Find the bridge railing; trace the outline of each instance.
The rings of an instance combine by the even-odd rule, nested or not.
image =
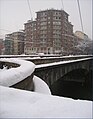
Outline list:
[[[45,54],[43,55],[0,55],[0,58],[22,58],[31,57],[29,58],[38,57],[42,57],[40,58],[49,57],[65,57],[63,58],[70,57],[83,57],[81,58],[88,57],[93,57],[93,55],[71,55],[65,56],[54,54]]]
[[[35,58],[26,58],[27,61],[30,61],[37,65],[41,64],[45,64],[50,63],[64,61],[75,60],[85,58],[92,58],[93,56],[91,55],[90,57],[89,55],[87,56],[83,55],[85,56],[71,56],[57,57],[49,57]],[[25,59],[25,58],[24,57],[24,59]]]

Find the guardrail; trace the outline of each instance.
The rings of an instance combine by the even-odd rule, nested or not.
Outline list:
[[[53,54],[47,55],[49,54],[46,54],[42,55],[0,55],[0,58],[22,58],[31,57],[29,58],[38,57],[42,58],[47,57],[61,57],[65,58],[68,57],[66,58],[71,57],[83,57],[81,58],[86,57],[93,57],[93,55],[73,55],[65,56]]]
[[[48,57],[44,58],[46,57],[38,58],[24,58],[25,60],[30,61],[37,65],[41,64],[45,64],[50,63],[64,61],[75,60],[85,58],[89,58],[93,57],[93,56],[72,56],[74,57],[70,56],[65,56],[63,57]]]

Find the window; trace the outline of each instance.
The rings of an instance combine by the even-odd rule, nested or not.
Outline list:
[[[50,19],[50,17],[47,18]]]

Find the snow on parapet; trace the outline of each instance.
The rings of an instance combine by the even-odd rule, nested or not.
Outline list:
[[[36,92],[46,94],[51,95],[51,92],[47,84],[40,78],[36,76],[34,76],[33,79],[34,85],[35,87],[34,92]]]
[[[22,60],[15,58],[9,58],[11,59],[7,58],[3,58],[1,59],[0,60],[1,61],[6,62],[10,62],[15,63],[20,65],[20,66],[15,68],[11,68],[2,72],[0,72],[0,85],[5,86],[11,86],[21,81],[29,76],[34,72],[35,66],[32,62]]]
[[[54,62],[55,63],[42,64],[36,65],[36,67],[34,68],[39,68],[46,67],[59,65],[64,64],[77,62],[81,61],[85,61],[91,59],[93,59],[93,58],[84,58],[82,59],[70,60],[66,61]]]

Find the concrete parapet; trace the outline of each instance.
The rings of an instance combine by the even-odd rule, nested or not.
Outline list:
[[[1,68],[0,77],[0,85],[4,86],[17,88],[20,89],[33,91],[34,90],[33,75],[34,77],[33,71],[34,73],[35,65],[32,63],[24,60],[14,59],[10,59],[6,58],[8,59],[0,59],[0,70]],[[4,68],[6,69],[3,69]]]

